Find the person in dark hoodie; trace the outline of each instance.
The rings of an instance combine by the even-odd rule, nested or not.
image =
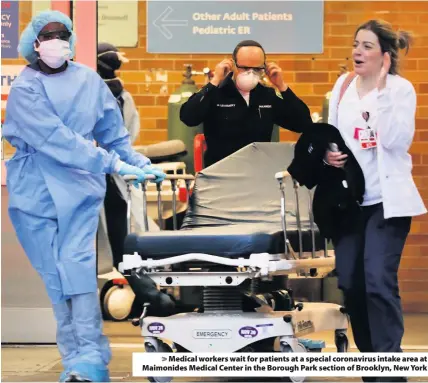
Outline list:
[[[98,73],[108,86],[111,91],[116,98],[122,113],[126,127],[131,137],[131,143],[133,144],[138,136],[140,131],[140,123],[138,111],[131,95],[124,87],[123,80],[116,76],[116,71],[120,69],[122,64],[129,62],[124,53],[119,51],[114,45],[107,43],[100,43],[98,46],[97,71]]]
[[[120,69],[121,65],[130,61],[114,46],[107,43],[99,43],[98,48],[97,72],[105,82],[116,99],[123,116],[125,126],[131,137],[131,143],[134,143],[139,133],[140,127],[139,116],[131,95],[124,88],[123,81],[116,75],[116,71]],[[127,234],[127,206],[113,177],[108,174],[106,176],[107,186],[104,204],[108,235],[109,240],[112,252],[114,268],[118,269],[118,264],[122,261],[123,255],[123,246],[125,238]]]

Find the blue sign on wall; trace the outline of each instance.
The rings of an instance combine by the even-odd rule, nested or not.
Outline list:
[[[17,0],[6,1],[2,0],[1,3],[1,54],[3,59],[12,58],[18,58],[18,52],[17,50],[19,38],[19,1]]]
[[[239,41],[250,39],[258,41],[268,53],[323,53],[323,34],[324,2],[319,0],[311,1],[195,1],[171,1],[147,0],[147,50],[151,53],[231,53]]]

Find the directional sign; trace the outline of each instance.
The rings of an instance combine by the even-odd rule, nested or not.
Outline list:
[[[173,1],[147,0],[147,50],[151,53],[216,53],[223,54],[232,52],[234,48],[240,41],[249,39],[258,41],[264,48],[267,53],[323,53],[323,34],[324,4],[322,0],[306,1],[291,1],[287,0],[277,1]]]
[[[172,20],[168,19],[168,16],[173,12],[172,8],[168,6],[162,14],[157,18],[153,21],[153,25],[157,28],[164,37],[169,40],[173,38],[173,35],[168,27],[178,26],[182,26],[187,27],[188,25],[188,21],[186,20]]]
[[[6,1],[2,0],[1,3],[1,55],[2,59],[11,59],[18,58],[18,53],[17,46],[18,48],[19,30],[19,1],[15,0],[10,1]]]

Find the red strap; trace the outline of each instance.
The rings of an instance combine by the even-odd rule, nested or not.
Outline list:
[[[195,173],[199,172],[204,168],[203,164],[204,154],[207,149],[207,147],[204,134],[201,133],[194,136],[194,167]]]
[[[337,106],[339,106],[341,100],[343,96],[350,84],[357,75],[355,72],[350,72],[345,79],[341,87],[340,92],[339,98]]]

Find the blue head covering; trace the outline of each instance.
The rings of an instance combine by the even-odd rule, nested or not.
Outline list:
[[[35,62],[38,58],[37,54],[34,49],[34,44],[40,31],[49,23],[56,22],[63,24],[72,34],[69,41],[72,53],[70,58],[74,57],[75,51],[76,36],[72,29],[72,22],[70,18],[64,14],[58,11],[46,10],[34,16],[21,35],[18,48],[19,53],[30,63]]]

